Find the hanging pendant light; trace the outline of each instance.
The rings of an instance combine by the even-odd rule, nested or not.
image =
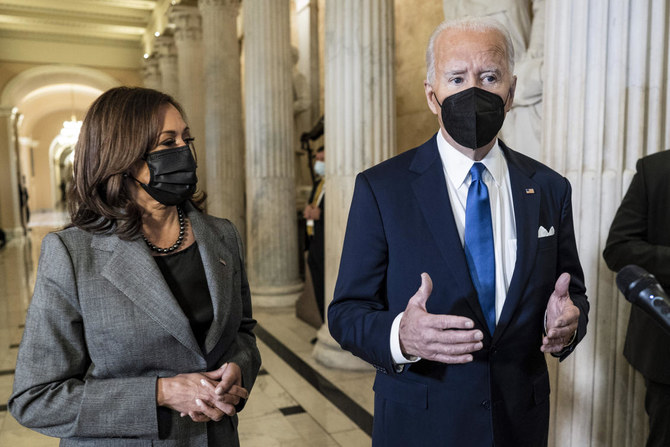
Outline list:
[[[58,143],[63,146],[71,146],[75,145],[78,139],[82,124],[82,121],[76,119],[76,116],[74,112],[74,91],[72,86],[70,86],[71,100],[71,119],[63,122],[63,126],[57,138]]]

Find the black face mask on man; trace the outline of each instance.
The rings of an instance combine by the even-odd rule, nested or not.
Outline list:
[[[150,180],[147,185],[135,179],[149,195],[162,204],[167,206],[178,205],[189,199],[195,191],[197,182],[196,165],[190,146],[184,146],[157,151],[149,154],[145,157],[150,173]]]
[[[441,108],[442,121],[445,129],[456,143],[474,150],[491,142],[502,127],[505,116],[505,102],[498,95],[476,87],[475,86],[445,98],[442,104],[436,99]]]

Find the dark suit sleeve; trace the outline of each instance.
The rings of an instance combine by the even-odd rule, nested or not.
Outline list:
[[[564,179],[566,185],[564,197],[562,201],[561,220],[559,235],[559,248],[557,270],[557,277],[564,272],[570,273],[571,277],[569,289],[571,299],[580,312],[577,331],[577,335],[574,341],[562,351],[555,355],[562,361],[573,351],[576,346],[586,335],[588,319],[588,314],[590,307],[586,294],[583,271],[579,260],[574,231],[574,226],[571,201],[572,189],[567,179]]]
[[[650,199],[647,185],[650,180],[645,163],[645,159],[637,161],[637,171],[617,212],[612,223],[603,254],[604,259],[611,270],[617,271],[629,264],[635,264],[653,273],[662,284],[670,284],[670,247],[649,243],[648,222]]]
[[[88,355],[74,269],[70,254],[57,234],[49,234],[44,238],[33,298],[28,311],[24,333],[18,356],[13,390],[8,406],[12,414],[21,424],[50,436],[61,437],[159,437],[156,407],[156,377],[137,377],[105,379],[84,379],[91,362]]]
[[[391,374],[394,370],[389,341],[392,322],[397,315],[388,311],[388,306],[385,287],[388,258],[388,248],[379,207],[370,185],[364,173],[357,176],[354,193],[350,210],[334,297],[328,311],[328,319],[330,332],[343,348],[375,366],[379,371]]]

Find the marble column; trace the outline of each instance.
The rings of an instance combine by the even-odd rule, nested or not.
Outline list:
[[[19,203],[19,190],[18,163],[16,153],[16,137],[14,124],[14,120],[16,116],[9,107],[0,107],[0,226],[5,232],[8,239],[23,235]]]
[[[320,104],[321,87],[319,80],[319,34],[318,11],[318,0],[295,0],[296,11],[294,20],[296,31],[298,35],[297,42],[299,53],[299,59],[297,67],[298,71],[304,74],[308,83],[310,103],[308,116],[309,128],[314,125],[321,115]]]
[[[341,0],[336,2],[326,2],[325,21],[325,145],[328,151],[326,167],[325,253],[325,293],[327,304],[332,300],[355,178],[359,172],[380,162],[395,154],[395,119],[393,62],[394,44],[394,0]],[[313,354],[318,361],[329,366],[349,369],[372,368],[366,363],[341,349],[331,337],[325,324],[318,332],[318,339]]]
[[[205,71],[205,123],[206,145],[208,149],[207,170],[208,212],[214,215],[228,218],[234,223],[243,237],[246,233],[244,193],[245,189],[244,150],[244,135],[241,84],[240,50],[237,35],[237,20],[241,0],[199,0],[199,7],[202,19]]]
[[[187,122],[191,130],[191,134],[195,139],[195,146],[198,159],[198,165],[197,172],[199,189],[205,189],[207,184],[207,147],[205,134],[204,105],[204,54],[202,37],[201,16],[197,6],[189,5],[196,2],[183,2],[170,8],[169,13],[170,22],[175,24],[174,38],[177,49],[178,63],[179,92],[177,98],[183,107],[187,116]]]
[[[156,38],[155,43],[155,47],[158,57],[158,67],[160,71],[160,78],[161,86],[160,90],[176,98],[179,98],[179,83],[178,60],[174,37],[170,34],[166,33]]]
[[[158,90],[162,90],[162,78],[159,66],[157,52],[144,59],[144,64],[142,72],[143,82],[144,87],[153,89]]]
[[[670,70],[669,7],[667,0],[607,0],[588,2],[580,0],[547,0],[546,25],[542,160],[566,176],[573,186],[573,207],[578,246],[591,306],[588,333],[573,355],[560,364],[551,358],[550,371],[552,389],[550,445],[563,447],[602,446],[642,447],[645,443],[648,425],[644,409],[644,383],[642,377],[632,369],[622,355],[630,307],[615,287],[613,273],[609,271],[601,256],[612,220],[633,175],[638,158],[670,147],[670,94],[668,74]]]
[[[290,35],[290,0],[244,0],[245,111],[246,115],[246,172],[248,271],[254,305],[268,307],[293,305],[302,291],[303,285],[299,277],[297,215],[295,200],[293,134],[293,108]]]

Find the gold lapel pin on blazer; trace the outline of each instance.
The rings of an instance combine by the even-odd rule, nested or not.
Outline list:
[[[226,261],[221,258],[219,258],[219,262],[225,266],[227,266]]]

